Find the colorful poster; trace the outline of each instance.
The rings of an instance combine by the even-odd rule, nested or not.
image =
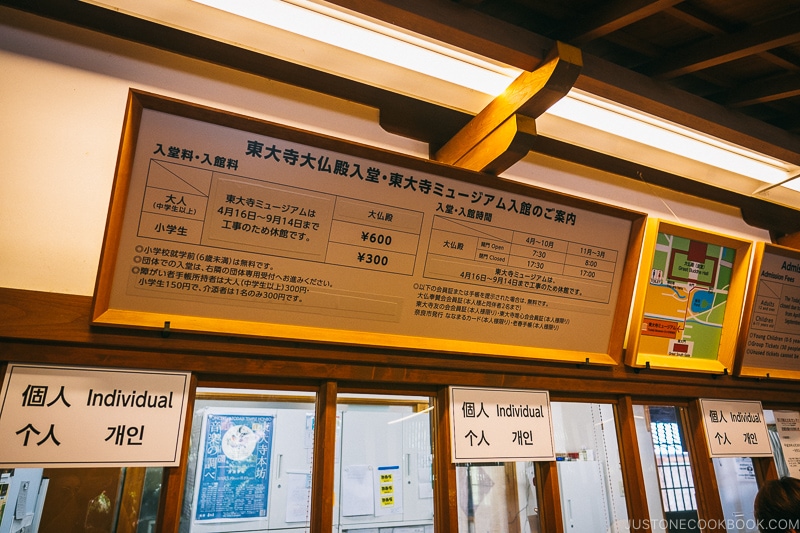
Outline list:
[[[249,520],[267,517],[267,509],[271,450],[273,438],[274,415],[208,412],[204,418],[202,433],[201,449],[198,459],[198,478],[196,486],[195,521]]]
[[[659,232],[645,299],[644,316],[641,327],[640,350],[653,354],[717,360],[735,252],[729,248]]]

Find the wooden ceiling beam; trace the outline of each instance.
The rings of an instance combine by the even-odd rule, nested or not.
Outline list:
[[[734,108],[755,105],[800,96],[800,74],[796,73],[760,80],[756,82],[739,87],[730,93],[725,103],[729,106]]]
[[[535,137],[536,131],[532,121],[527,119],[535,119],[568,93],[578,76],[583,64],[580,50],[564,43],[557,42],[542,65],[532,72],[524,72],[508,86],[505,92],[494,99],[436,153],[434,158],[440,162],[472,170],[497,174],[503,171],[526,154],[529,148],[513,161],[508,155],[512,140],[516,148],[523,140]]]
[[[31,2],[27,0],[0,0],[0,4],[65,23],[167,51],[360,103],[378,109],[381,124],[389,131],[440,146],[474,117],[465,112],[373,87],[223,43],[76,0],[49,0],[45,2]],[[800,164],[800,142],[797,136],[740,113],[736,113],[707,100],[647,78],[643,75],[588,54],[583,54],[584,65],[576,82],[575,87],[794,164]],[[393,18],[411,24],[417,19],[424,19],[432,37],[448,42],[450,36],[463,48],[479,53],[486,42],[494,42],[494,46],[485,48],[487,56],[508,64],[538,64],[553,45],[552,40],[519,29],[508,31],[508,25],[493,23],[490,18],[475,19],[464,7],[465,21],[458,18],[459,5],[449,0],[391,0],[390,15],[408,5],[421,9],[436,4],[437,18],[428,18],[421,12]],[[696,191],[687,185],[691,182],[671,177],[664,181],[663,187],[740,207],[745,215],[755,213],[759,216],[744,216],[745,220],[754,226],[782,234],[800,231],[797,210],[712,188]],[[636,179],[643,167],[595,153],[590,156],[602,159],[604,163],[575,155],[576,146],[568,152],[549,154]],[[30,20],[29,31],[37,31],[43,19]],[[383,5],[380,0],[335,0],[339,2],[362,2]],[[627,165],[634,170],[627,172],[619,165]],[[380,10],[374,9],[371,16],[380,15]],[[790,117],[797,125],[800,117]],[[420,31],[412,25],[407,29]]]
[[[791,15],[756,25],[736,33],[721,35],[675,51],[666,58],[654,62],[642,69],[643,73],[659,79],[670,79],[780,47],[800,42],[800,11]]]
[[[603,3],[600,9],[593,10],[577,20],[571,22],[567,31],[559,35],[560,39],[576,46],[582,46],[596,39],[603,37],[620,29],[672,7],[685,0],[617,0],[609,3]]]
[[[720,36],[732,32],[724,30],[723,25],[720,21],[711,21],[708,15],[703,16],[693,10],[691,12],[687,11],[688,6],[682,6],[679,8],[672,8],[665,10],[665,13],[685,23],[709,34],[713,36]],[[788,58],[778,51],[768,51],[757,54],[763,59],[781,68],[788,70],[796,71],[800,70],[800,66]]]

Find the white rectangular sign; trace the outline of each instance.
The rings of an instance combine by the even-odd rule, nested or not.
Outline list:
[[[794,411],[774,411],[775,422],[781,445],[784,457],[790,476],[800,478],[800,412]]]
[[[747,457],[772,456],[771,448],[761,403],[757,401],[739,401],[700,399],[705,431],[711,457]]]
[[[0,467],[24,467],[175,466],[179,464],[186,407],[190,384],[190,373],[16,364],[9,363],[0,396]]]
[[[452,463],[473,462],[546,461],[555,460],[552,420],[548,391],[450,387],[450,410]]]

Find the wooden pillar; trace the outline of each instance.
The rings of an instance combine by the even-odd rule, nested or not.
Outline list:
[[[630,531],[642,533],[650,533],[651,531],[642,464],[635,424],[633,404],[630,396],[623,396],[619,401],[616,409],[617,427],[626,504],[631,527]]]
[[[683,426],[687,429],[686,433],[692,468],[695,479],[695,492],[699,517],[706,526],[702,533],[718,533],[725,530],[714,527],[725,522],[717,479],[707,442],[703,422],[703,415],[699,400],[694,400],[689,405],[686,413],[687,423]]]
[[[320,387],[317,397],[315,415],[314,447],[310,526],[310,531],[318,533],[331,533],[333,526],[334,493],[336,432],[337,420],[337,402],[338,388],[336,382],[325,382]]]
[[[435,416],[431,417],[433,426],[433,445],[435,450],[433,463],[434,485],[434,519],[435,531],[440,532],[458,531],[457,483],[455,466],[451,460],[449,413],[449,397],[447,387],[441,387],[437,394],[435,409]]]
[[[539,515],[541,531],[544,533],[564,533],[564,527],[560,499],[560,493],[558,481],[557,462],[554,461],[550,462],[535,462],[535,477],[538,491]]]
[[[163,533],[178,533],[179,529],[185,489],[186,476],[188,468],[188,458],[190,445],[191,429],[197,385],[197,376],[192,374],[190,380],[190,390],[186,408],[184,433],[179,467],[164,468],[164,477],[162,483],[161,496],[157,518],[158,530]]]

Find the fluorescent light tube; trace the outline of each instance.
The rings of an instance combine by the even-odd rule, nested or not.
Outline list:
[[[501,94],[521,71],[495,64],[453,49],[361,19],[310,2],[302,4],[280,0],[193,0],[199,3],[334,46],[494,96]]]
[[[616,104],[600,99],[573,89],[568,95],[549,108],[547,113],[633,141],[754,179],[772,184],[780,183],[790,177],[790,169],[786,163],[742,148]]]

